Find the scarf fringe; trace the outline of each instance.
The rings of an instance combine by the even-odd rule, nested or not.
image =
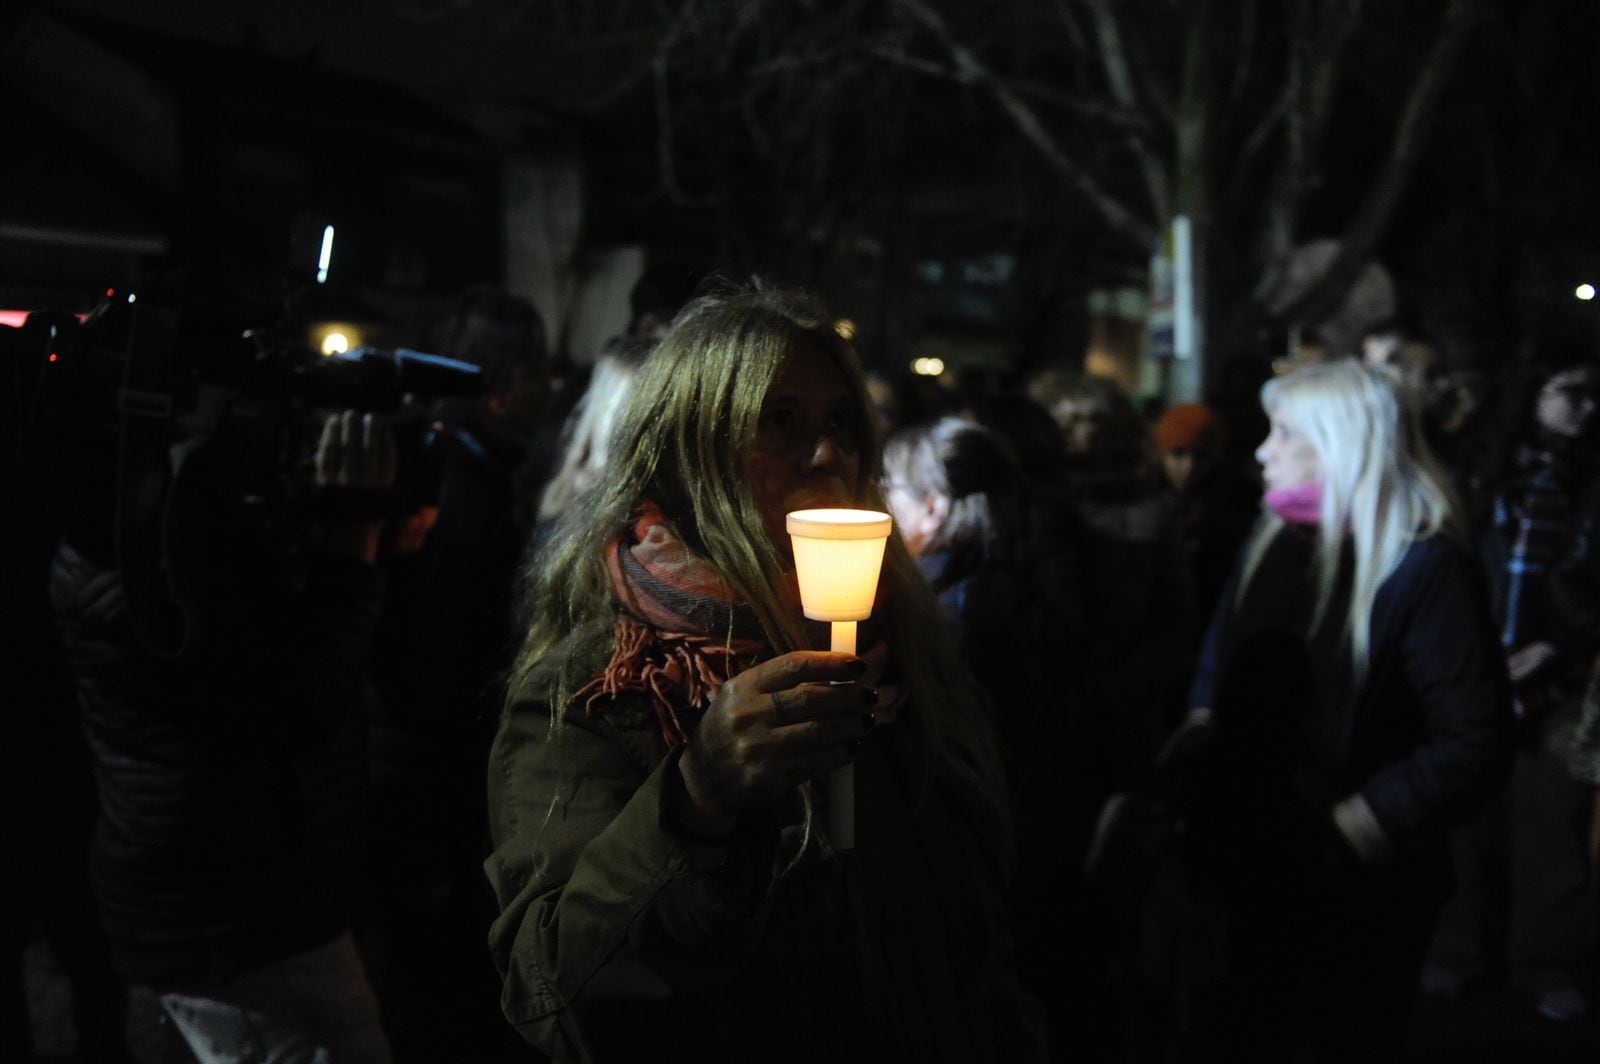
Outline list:
[[[618,612],[611,661],[572,697],[590,716],[625,695],[647,700],[669,747],[684,744],[700,718],[727,681],[753,665],[767,649],[752,615],[739,619],[749,608],[737,599],[716,568],[687,548],[654,501],[643,501],[631,528],[606,548],[606,563]],[[879,638],[864,632],[869,649],[861,655],[869,664],[864,681],[878,689],[880,698],[875,710],[879,722],[891,721],[905,692],[882,681],[888,651]],[[798,607],[798,581],[791,569],[779,591]],[[887,589],[880,581],[877,601],[882,605]]]
[[[684,744],[695,723],[728,680],[753,664],[760,648],[747,640],[719,641],[709,636],[691,633],[660,632],[625,614],[618,614],[613,653],[609,664],[574,696],[589,714],[625,695],[645,697],[657,719],[664,740],[670,747]],[[684,708],[692,712],[692,718],[685,720]]]

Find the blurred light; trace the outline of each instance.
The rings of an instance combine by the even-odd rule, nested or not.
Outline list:
[[[929,358],[917,358],[912,363],[913,372],[918,375],[925,376],[941,376],[945,370],[945,365],[942,359],[935,357]]]
[[[127,302],[131,304],[136,302],[136,295],[130,292],[127,297]]]
[[[304,335],[310,348],[326,356],[340,354],[358,349],[368,342],[361,328],[355,322],[325,319],[311,324]]]
[[[1575,291],[1576,298],[1582,301],[1591,301],[1595,299],[1596,295],[1596,287],[1592,284],[1585,283],[1578,286]]]
[[[835,322],[834,327],[836,332],[842,339],[851,340],[856,336],[857,328],[854,322],[849,319],[840,319]]]
[[[0,325],[21,328],[25,325],[29,316],[37,311],[12,309],[0,309]],[[85,313],[75,313],[73,316],[82,324],[89,316]],[[50,334],[52,338],[57,334],[56,326],[50,325]]]
[[[51,352],[48,357],[48,362],[54,363],[58,361],[58,354],[54,352]]]
[[[331,260],[334,236],[334,227],[331,223],[324,227],[319,258],[317,278],[318,283],[325,283],[327,279]]]
[[[105,296],[108,300],[114,296],[115,292],[114,288],[108,288],[105,292]]]

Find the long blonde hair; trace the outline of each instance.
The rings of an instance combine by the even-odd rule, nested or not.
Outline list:
[[[528,633],[513,666],[508,696],[512,702],[533,696],[559,708],[610,658],[615,614],[603,550],[628,528],[642,499],[657,502],[687,545],[714,565],[728,585],[752,608],[774,653],[810,648],[800,612],[782,597],[785,563],[767,538],[760,508],[745,473],[745,457],[755,448],[760,413],[768,391],[788,358],[826,358],[836,364],[846,381],[862,459],[855,494],[859,505],[883,510],[876,431],[859,360],[820,308],[802,293],[773,289],[759,281],[698,299],[685,308],[642,367],[610,447],[610,468],[561,517],[530,579],[534,601]],[[898,537],[890,536],[882,579],[891,601],[889,639],[915,711],[895,726],[916,729],[928,769],[954,780],[981,811],[991,814],[999,854],[1008,846],[1000,757],[981,696],[950,643],[933,594]],[[530,681],[540,661],[566,641],[572,640],[545,690],[530,690]]]
[[[1379,589],[1415,541],[1440,532],[1466,543],[1465,528],[1455,494],[1426,444],[1418,412],[1394,372],[1346,358],[1302,367],[1265,383],[1260,399],[1269,416],[1281,418],[1299,430],[1315,449],[1322,469],[1323,487],[1316,558],[1317,597],[1312,626],[1324,624],[1338,577],[1347,530],[1355,562],[1348,611],[1342,623],[1357,680],[1364,678],[1370,659],[1371,611]],[[1259,523],[1246,550],[1237,601],[1241,601],[1252,575],[1285,522],[1268,512]]]

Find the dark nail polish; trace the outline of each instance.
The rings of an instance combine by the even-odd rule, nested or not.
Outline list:
[[[861,689],[860,697],[862,704],[869,706],[876,705],[879,699],[878,691],[868,688]]]
[[[870,711],[862,713],[860,717],[863,729],[870,730],[875,726],[876,720],[875,713]]]
[[[847,668],[849,672],[855,675],[860,675],[864,674],[867,668],[867,663],[861,659],[856,659],[848,663]]]

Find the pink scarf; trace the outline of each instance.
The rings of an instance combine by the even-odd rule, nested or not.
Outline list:
[[[589,711],[624,694],[643,695],[653,708],[668,746],[681,745],[706,707],[729,679],[755,663],[764,648],[761,628],[749,606],[739,600],[711,563],[692,552],[674,533],[657,504],[645,502],[633,527],[606,548],[606,560],[614,597],[619,606],[612,659],[575,697]],[[684,711],[695,714],[685,721]]]
[[[1282,519],[1294,524],[1315,526],[1320,523],[1323,485],[1319,480],[1289,488],[1270,490],[1265,493],[1264,500],[1267,506]]]

